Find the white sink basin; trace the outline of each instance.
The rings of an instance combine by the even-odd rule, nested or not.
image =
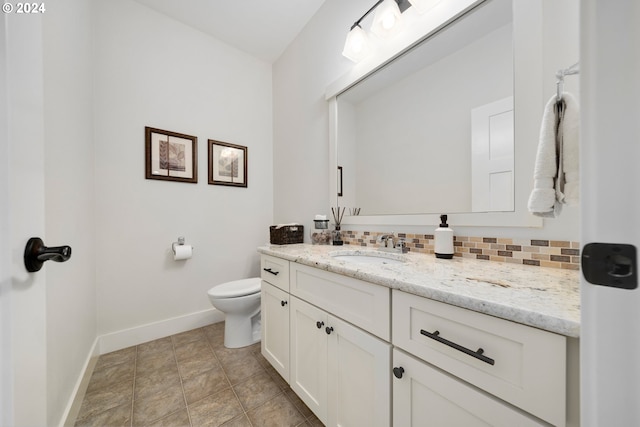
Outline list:
[[[387,265],[402,264],[405,262],[398,259],[392,258],[387,255],[375,253],[366,254],[358,253],[356,254],[339,254],[331,255],[334,259],[347,262],[360,264],[377,265]]]

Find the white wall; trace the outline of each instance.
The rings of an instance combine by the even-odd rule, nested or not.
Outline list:
[[[341,55],[345,37],[352,23],[371,6],[370,2],[361,0],[345,3],[338,0],[326,0],[321,9],[274,65],[274,222],[300,221],[307,227],[311,226],[314,213],[326,213],[334,196],[328,194],[328,107],[324,97],[325,88],[353,67],[353,63]],[[543,20],[551,26],[549,36],[540,42],[546,47],[553,46],[557,51],[552,60],[545,60],[543,65],[544,85],[546,92],[539,97],[545,101],[555,90],[555,70],[572,65],[577,54],[578,1],[561,2],[562,13],[557,12],[554,0],[542,0],[544,5]],[[553,220],[545,220],[544,228],[507,228],[469,227],[457,230],[458,234],[500,237],[504,236],[579,240],[579,208],[565,208],[561,217]],[[391,227],[395,231],[429,232],[438,224],[426,224],[422,226],[405,228]],[[527,144],[537,144],[537,133],[533,131]],[[541,118],[544,102],[541,102],[538,110]],[[563,37],[569,30],[576,36]],[[528,198],[528,194],[520,194],[516,196]],[[377,227],[383,231],[389,227]]]
[[[91,2],[80,0],[60,0],[50,6],[43,16],[44,112],[45,236],[41,236],[47,246],[68,245],[72,247],[72,258],[64,264],[48,262],[39,274],[46,274],[47,284],[47,412],[48,426],[59,422],[79,378],[96,337],[95,237],[94,194],[94,160],[92,98],[92,63]]]
[[[209,287],[223,282],[258,275],[259,261],[256,247],[268,241],[268,227],[272,222],[273,203],[272,180],[272,117],[271,66],[130,0],[96,1],[94,61],[95,124],[96,270],[99,335],[212,309],[206,294]],[[198,136],[198,184],[191,184],[144,179],[144,130],[146,126]],[[248,146],[248,189],[207,185],[207,138]],[[195,247],[192,259],[180,262],[172,261],[170,247],[180,235]]]
[[[312,227],[314,214],[328,214],[330,203],[328,194],[329,152],[328,140],[329,136],[328,107],[324,94],[326,86],[335,80],[349,69],[353,63],[341,55],[346,35],[352,23],[372,6],[370,0],[354,0],[346,2],[338,0],[325,0],[323,5],[309,23],[273,65],[274,117],[274,223],[298,222],[305,225],[305,241],[310,242],[308,230]]]

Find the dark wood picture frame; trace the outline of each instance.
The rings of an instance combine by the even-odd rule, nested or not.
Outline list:
[[[197,137],[150,127],[145,127],[145,178],[149,179],[191,183],[197,183]]]
[[[221,185],[247,188],[248,184],[247,178],[248,168],[248,147],[214,140],[208,139],[208,183],[214,185]]]

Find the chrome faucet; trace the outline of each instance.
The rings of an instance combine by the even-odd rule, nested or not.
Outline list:
[[[406,242],[404,238],[398,238],[397,241],[393,232],[390,234],[385,234],[378,236],[377,241],[379,245],[378,250],[382,251],[400,253],[406,253],[409,251],[406,245]]]
[[[395,241],[394,243],[395,237],[393,232],[390,234],[385,234],[378,236],[377,241],[378,244],[380,245],[379,248],[387,248],[391,247],[392,249],[395,245]]]

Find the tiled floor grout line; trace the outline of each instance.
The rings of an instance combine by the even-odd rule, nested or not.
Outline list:
[[[173,355],[175,360],[181,387],[183,400],[185,404],[185,408],[187,412],[187,416],[189,420],[189,426],[192,427],[193,424],[189,407],[189,404],[186,397],[182,375],[180,371],[180,367],[177,358],[175,342],[172,335],[171,339]],[[170,414],[166,416],[170,416]]]
[[[236,391],[233,385],[231,385],[231,389],[231,390],[238,401],[243,411],[243,414],[246,418],[251,426],[253,427],[253,424],[249,416],[247,409],[242,401],[236,392]],[[223,372],[225,372],[225,377],[227,376],[226,372],[223,367]],[[227,378],[229,382],[230,385],[231,381]]]
[[[303,415],[304,421],[300,423],[297,427],[304,425],[302,424],[310,423],[315,415],[311,411],[311,415],[307,416],[303,414],[299,407],[294,404],[294,407]],[[281,380],[281,378],[277,372],[273,374],[269,372],[265,369],[263,364],[261,362],[261,365],[265,371],[268,376],[274,381],[278,381],[278,378],[274,378],[274,376],[278,376]],[[281,387],[280,390],[280,394],[284,395],[288,400],[290,400],[289,399],[286,394],[286,390]],[[263,405],[267,403],[268,402],[263,402]],[[273,399],[278,396],[275,396],[271,399]]]
[[[222,370],[232,392],[240,404],[243,411],[243,414],[248,421],[251,427],[253,427],[253,424],[244,405],[237,394],[228,376],[226,371],[215,350],[209,338],[203,330],[206,341],[214,356],[214,357]]]
[[[138,347],[136,344],[135,349],[135,354],[133,364],[133,374],[131,402],[130,418],[129,426],[133,427],[134,408],[135,400],[135,390],[137,373],[138,351]]]
[[[241,408],[242,406],[243,414],[246,418],[251,426],[253,427],[253,423],[252,423],[247,410],[245,406],[240,399],[233,386],[231,386],[231,389],[236,398],[240,403]]]

